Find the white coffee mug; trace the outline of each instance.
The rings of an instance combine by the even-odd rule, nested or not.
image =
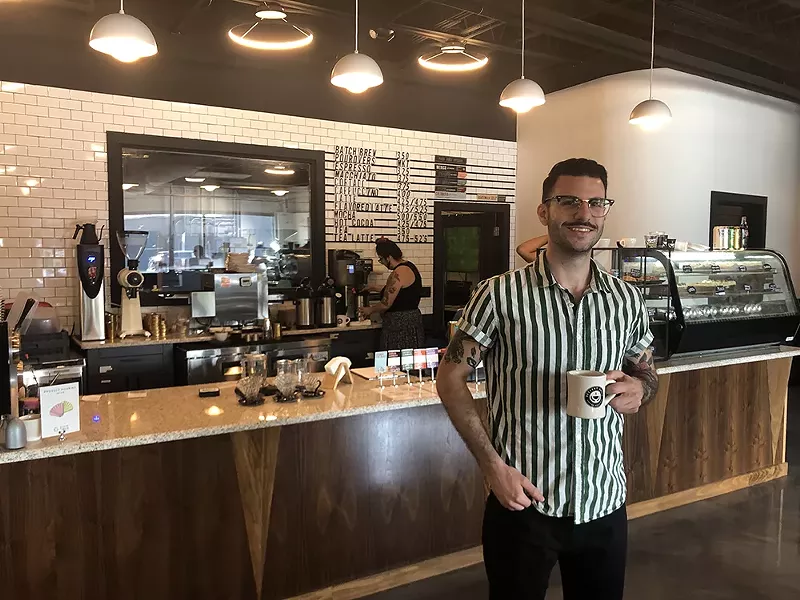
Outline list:
[[[20,419],[23,423],[25,427],[27,436],[27,441],[29,442],[41,440],[42,435],[41,430],[41,417],[37,414],[31,414],[20,417]]]
[[[567,414],[574,417],[588,419],[596,419],[603,418],[606,413],[606,407],[616,394],[606,394],[606,387],[610,384],[615,383],[615,380],[607,379],[605,374],[597,371],[581,370],[576,370],[567,372],[567,389],[568,395]]]
[[[622,238],[617,241],[618,245],[622,247],[629,248],[635,247],[637,243],[637,238]]]
[[[337,315],[337,325],[341,327],[348,325],[351,321],[351,319],[346,315]]]

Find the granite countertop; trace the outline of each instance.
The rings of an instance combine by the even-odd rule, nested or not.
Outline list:
[[[211,341],[215,339],[212,334],[198,335],[188,335],[169,334],[163,339],[147,338],[140,336],[123,339],[117,338],[114,342],[104,341],[82,341],[73,335],[73,341],[83,350],[106,348],[131,347],[136,346],[178,344],[183,343]]]
[[[0,464],[9,463],[216,435],[248,430],[344,417],[354,415],[438,404],[440,400],[432,383],[389,385],[381,390],[378,384],[353,375],[354,384],[341,384],[337,391],[328,391],[324,397],[283,404],[269,399],[261,406],[243,407],[238,404],[234,391],[237,382],[214,384],[221,392],[219,397],[199,398],[199,388],[212,388],[212,384],[149,390],[144,398],[129,398],[128,391],[91,397],[96,401],[89,401],[85,396],[80,403],[81,431],[68,435],[62,443],[56,437],[30,443],[25,449],[14,451],[0,450]],[[485,386],[481,385],[478,391],[470,384],[476,398],[485,398]]]
[[[665,361],[659,361],[655,364],[657,372],[660,375],[734,365],[800,356],[800,347],[779,346],[735,349],[683,356],[678,356]]]
[[[334,327],[307,329],[300,329],[282,330],[282,336],[295,336],[330,333],[329,334],[346,332],[365,331],[373,330],[382,328],[382,323],[371,323],[370,325],[358,326],[351,326],[351,325],[340,327]]]

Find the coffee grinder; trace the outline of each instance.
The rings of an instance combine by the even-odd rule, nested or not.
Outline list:
[[[81,287],[80,296],[80,340],[85,341],[101,341],[105,339],[104,272],[104,249],[98,238],[95,223],[76,224],[73,239],[77,239],[79,233],[82,232],[81,237],[76,249],[78,272]]]
[[[150,332],[144,330],[143,325],[139,293],[144,280],[142,273],[138,271],[139,260],[145,249],[149,232],[124,230],[125,231],[117,231],[117,241],[126,259],[126,267],[118,272],[118,281],[125,291],[121,298],[121,306],[122,320],[119,337],[122,338],[139,335],[150,336]]]

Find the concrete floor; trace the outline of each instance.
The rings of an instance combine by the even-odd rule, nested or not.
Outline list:
[[[632,521],[630,525],[626,598],[654,600],[668,599],[737,600],[797,600],[800,596],[800,387],[790,389],[787,459],[790,465],[790,474],[788,478]],[[488,588],[482,564],[372,596],[369,600],[485,600],[488,596]],[[562,599],[557,567],[554,572],[548,600]]]

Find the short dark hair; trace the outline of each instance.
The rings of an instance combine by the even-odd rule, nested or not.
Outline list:
[[[387,238],[383,237],[376,240],[376,253],[382,258],[392,257],[396,260],[401,260],[404,255],[397,244]]]
[[[604,166],[593,160],[585,158],[571,158],[560,162],[553,166],[543,183],[542,202],[550,197],[557,181],[560,176],[565,176],[588,177],[599,179],[602,181],[606,195],[608,187],[608,179],[607,172]]]

